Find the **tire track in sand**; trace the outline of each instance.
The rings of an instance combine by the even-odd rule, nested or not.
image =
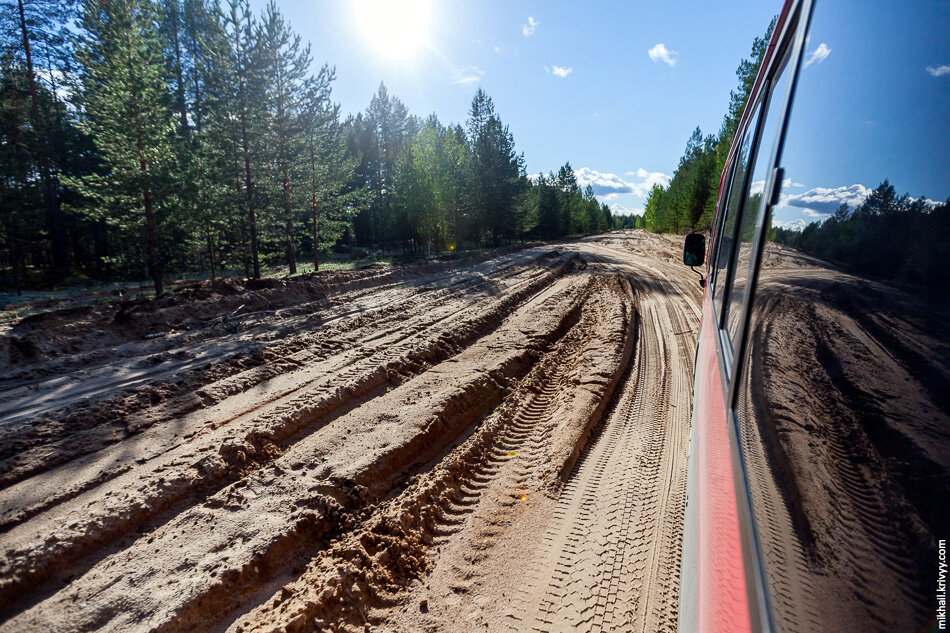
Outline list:
[[[664,295],[678,295],[660,275],[640,285],[638,306],[641,313],[638,342],[632,369],[602,428],[582,456],[559,498],[552,523],[544,537],[541,556],[521,602],[527,613],[512,613],[512,629],[520,631],[675,631],[682,519],[685,506],[686,455],[691,402],[690,373],[693,351],[692,342],[675,335],[695,314],[683,314],[684,307]]]
[[[407,346],[397,360],[387,362],[371,358],[362,377],[330,388],[322,383],[279,404],[270,403],[268,416],[256,412],[233,423],[225,424],[149,461],[140,468],[121,474],[113,480],[102,483],[93,478],[93,487],[65,498],[64,502],[37,516],[44,518],[44,524],[25,523],[0,536],[0,545],[7,555],[1,564],[0,607],[5,607],[67,564],[140,527],[178,502],[193,507],[229,484],[271,464],[304,433],[334,416],[338,409],[348,410],[361,404],[360,397],[381,386],[401,384],[426,370],[430,363],[440,363],[490,331],[525,300],[551,287],[550,283],[573,267],[572,259],[564,259],[561,264],[517,283],[510,294],[500,296],[480,313],[455,322],[449,333],[431,333],[420,342],[406,336]],[[58,537],[50,543],[50,525]],[[384,358],[391,349],[382,348],[378,351]]]

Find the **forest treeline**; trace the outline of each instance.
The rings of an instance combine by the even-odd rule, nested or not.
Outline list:
[[[668,186],[655,185],[648,196],[642,219],[636,222],[637,228],[645,228],[653,232],[674,233],[693,230],[706,231],[711,227],[722,173],[735,135],[776,22],[774,18],[764,35],[754,39],[750,57],[741,61],[736,71],[739,82],[736,90],[730,91],[730,103],[718,133],[704,136],[699,126],[694,130],[687,142],[686,149]]]
[[[946,272],[942,270],[943,260],[934,254],[946,251],[944,244],[950,225],[950,200],[937,205],[923,197],[913,198],[907,193],[900,195],[888,180],[884,180],[861,204],[853,208],[845,202],[827,219],[810,223],[801,231],[775,227],[769,228],[768,240],[785,244],[839,266],[852,273],[898,284],[913,292],[946,306],[948,285]]]
[[[318,260],[333,248],[343,246],[434,253],[463,244],[497,245],[518,239],[588,234],[612,228],[615,219],[589,188],[581,191],[569,162],[556,173],[529,178],[511,133],[482,89],[475,94],[465,124],[442,124],[434,114],[420,119],[381,84],[364,113],[344,117],[331,98],[335,69],[325,64],[313,73],[310,51],[272,2],[257,16],[245,0],[30,0],[3,0],[0,64],[0,202],[2,209],[2,284],[18,289],[82,277],[100,280],[150,278],[158,295],[168,274],[238,268],[248,277],[259,277],[264,267],[286,264],[293,274],[302,259]]]

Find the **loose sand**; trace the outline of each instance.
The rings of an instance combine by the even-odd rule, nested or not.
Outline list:
[[[195,284],[157,302],[118,303],[30,317],[0,333],[0,631],[436,631],[675,630],[694,356],[701,294],[696,275],[680,263],[680,239],[631,230],[562,245],[514,250],[485,258],[248,283],[232,280]],[[788,512],[811,518],[816,511],[772,489],[755,498],[777,510],[775,543],[793,543],[781,552],[801,562],[801,579],[816,576],[806,557],[835,548],[819,538],[802,547]],[[943,448],[926,440],[936,431],[908,409],[893,426],[945,469]],[[829,471],[826,477],[857,500],[868,494],[853,475]],[[859,360],[854,344],[834,338],[826,346],[845,368]],[[805,439],[789,433],[779,444],[793,462]],[[761,477],[776,481],[775,455],[761,455]],[[863,506],[842,504],[841,526],[860,519]],[[756,341],[757,359],[781,353],[782,345]],[[813,264],[786,252],[778,263],[808,271]],[[793,389],[763,372],[756,389]],[[813,596],[813,584],[790,582],[788,596]],[[850,446],[828,442],[828,463]],[[810,485],[805,472],[778,474]],[[790,320],[808,308],[785,305]],[[853,556],[866,545],[855,531]],[[904,521],[901,536],[920,528]],[[808,301],[778,293],[776,301]],[[906,401],[881,396],[890,408]],[[854,336],[874,328],[861,321]],[[838,319],[815,311],[813,319]]]

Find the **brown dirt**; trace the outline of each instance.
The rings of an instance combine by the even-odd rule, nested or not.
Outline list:
[[[552,248],[534,248],[476,261],[431,264],[274,281],[260,286],[227,280],[190,287],[156,303],[118,304],[24,319],[3,333],[0,417],[0,631],[313,631],[454,631],[478,626],[488,630],[675,630],[693,354],[701,294],[695,276],[676,261],[680,240],[631,231]]]

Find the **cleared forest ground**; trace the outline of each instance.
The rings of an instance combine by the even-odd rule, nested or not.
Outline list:
[[[463,262],[391,267],[246,285],[227,280],[202,284],[159,300],[32,317],[3,332],[0,399],[0,631],[271,631],[640,630],[675,631],[693,356],[701,296],[696,276],[679,262],[679,239],[632,231]]]

